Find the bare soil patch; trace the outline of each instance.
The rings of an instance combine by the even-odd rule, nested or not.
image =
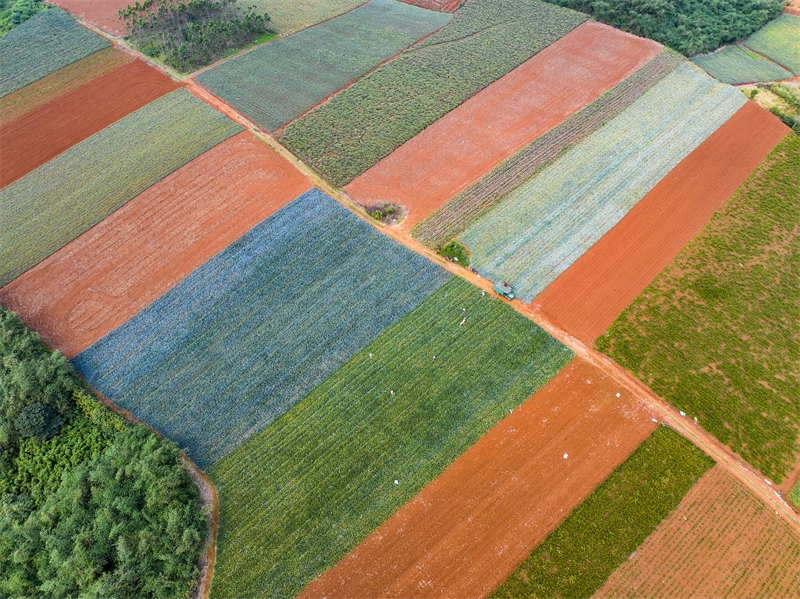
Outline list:
[[[132,0],[53,0],[54,4],[66,11],[91,23],[106,32],[119,37],[124,34],[124,25],[118,16],[118,11],[124,9]]]
[[[400,0],[406,3],[432,10],[451,12],[457,9],[465,0]]]
[[[0,186],[5,186],[29,173],[69,148],[156,99],[174,90],[179,86],[170,79],[138,59],[116,69],[0,127],[0,162],[3,166],[0,172]]]
[[[736,114],[682,161],[643,198],[625,217],[539,295],[532,304],[568,332],[586,343],[590,343],[607,329],[614,320],[699,231],[786,134],[789,129],[770,113],[749,101]]]
[[[0,301],[9,309],[17,313],[28,326],[43,335],[51,346],[72,357],[127,320],[179,282],[193,270],[293,199],[312,187],[306,178],[287,161],[247,132],[243,132],[220,144],[176,171],[129,202],[99,224],[0,290]]]
[[[597,369],[577,357],[543,388],[488,433],[332,569],[315,581],[299,596],[305,599],[316,597],[484,597],[491,593],[559,523],[655,429],[650,413],[635,400],[630,393]]]
[[[660,51],[660,45],[595,22],[587,22],[559,40],[510,73],[483,90],[409,141],[344,188],[345,192],[361,205],[373,205],[383,201],[405,205],[409,212],[401,227],[407,230],[536,138],[575,113],[636,70]]]

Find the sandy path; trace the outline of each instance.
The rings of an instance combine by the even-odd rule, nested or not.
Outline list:
[[[246,131],[211,149],[139,195],[99,224],[0,290],[0,301],[45,338],[51,346],[72,357],[130,318],[180,281],[193,270],[293,199],[312,187],[307,179],[290,164]]]
[[[495,427],[338,564],[313,583],[299,597],[343,597],[483,597],[493,591],[546,536],[655,429],[651,414],[614,380],[583,360],[575,359],[536,394]]]
[[[345,187],[345,192],[357,203],[368,206],[384,201],[401,204],[409,210],[401,226],[406,231],[523,147],[579,110],[625,78],[659,52],[661,45],[596,22],[587,22],[480,92],[423,131]]]
[[[753,102],[747,102],[736,114],[682,161],[647,194],[626,216],[540,294],[533,302],[534,309],[540,310],[561,327],[588,344],[605,331],[614,320],[645,288],[723,205],[789,130],[780,120]]]
[[[139,60],[135,60],[116,69],[0,127],[0,162],[3,166],[0,172],[0,186],[5,186],[29,173],[64,151],[145,105],[177,88],[172,80]]]

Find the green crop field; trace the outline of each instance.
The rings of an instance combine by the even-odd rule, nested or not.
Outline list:
[[[78,24],[65,12],[56,7],[37,14],[21,25],[13,29],[0,40],[0,98],[46,76],[95,52],[111,46],[110,42]]]
[[[468,226],[530,177],[619,114],[684,61],[683,57],[669,50],[664,50],[630,76],[606,92],[590,104],[538,138],[453,199],[414,227],[412,234],[428,246],[436,248],[463,232]]]
[[[751,49],[765,56],[789,70],[796,76],[800,74],[800,16],[784,14],[754,33],[745,40],[744,44]]]
[[[794,465],[800,418],[800,383],[796,374],[800,356],[796,337],[800,327],[800,202],[800,137],[790,133],[692,242],[688,244],[642,294],[622,313],[605,335],[597,339],[596,346],[631,371],[674,406],[699,419],[699,424],[774,480],[781,482]]]
[[[307,0],[249,0],[246,5],[256,7],[256,12],[260,13],[267,12],[271,19],[271,25],[279,35],[288,35],[344,13],[363,4],[368,0],[315,0],[311,3]]]
[[[404,318],[389,327],[287,413],[208,469],[219,493],[221,526],[212,595],[215,599],[249,597],[292,597],[344,556],[514,408],[541,387],[571,359],[573,353],[511,307],[455,276]]]
[[[242,130],[240,126],[184,90],[179,89],[142,108],[71,148],[31,173],[0,190],[0,203],[4,208],[0,215],[0,287],[9,282],[96,224],[148,187],[210,148]]]
[[[660,427],[634,451],[622,465],[614,472],[546,538],[503,584],[491,595],[492,599],[517,599],[525,597],[562,597],[589,598],[607,579],[641,544],[676,507],[701,476],[714,465],[714,461],[685,439],[667,427]]]
[[[196,80],[266,129],[275,130],[312,108],[326,98],[379,64],[450,21],[450,15],[426,10],[393,0],[373,0],[367,4],[341,16],[241,55],[197,76]]]
[[[720,81],[729,84],[737,84],[780,80],[793,77],[791,73],[782,67],[736,43],[716,52],[694,57],[692,61]]]
[[[459,9],[448,25],[357,82],[302,118],[287,126],[281,137],[282,143],[335,185],[342,186],[368,169],[405,142],[472,96],[581,24],[587,16],[535,0],[471,0]]]

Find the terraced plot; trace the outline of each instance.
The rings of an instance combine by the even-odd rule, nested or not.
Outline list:
[[[281,415],[388,326],[413,309],[448,279],[446,271],[397,244],[318,190],[311,190],[254,228],[196,270],[143,311],[73,359],[75,366],[96,388],[188,450],[190,457],[204,469]]]
[[[789,14],[783,14],[776,19],[770,22],[747,38],[743,43],[749,48],[765,56],[790,71],[796,76],[800,75],[800,16]]]
[[[577,27],[587,18],[583,15],[535,0],[470,0],[457,11],[448,25],[341,92],[324,104],[287,127],[281,136],[282,143],[336,186],[343,186],[472,96]]]
[[[269,130],[275,130],[309,110],[329,96],[401,50],[446,24],[450,19],[450,15],[428,11],[393,0],[373,0],[367,4],[341,16],[272,43],[266,44],[198,75],[197,81],[228,102],[254,121]]]
[[[67,150],[49,162],[0,191],[0,205],[13,207],[0,212],[0,287],[6,284],[56,251],[99,222],[148,187],[200,154],[243,129],[186,91],[179,89],[151,103]]]
[[[657,43],[590,21],[571,32],[510,73],[483,90],[422,132],[348,185],[344,190],[353,200],[367,207],[384,202],[400,204],[409,210],[401,226],[408,229],[520,149],[576,112],[637,69],[658,53],[661,47]]]
[[[781,80],[791,78],[792,73],[780,66],[736,43],[713,53],[702,55],[692,58],[692,61],[720,81],[730,84],[738,84]]]
[[[272,597],[292,597],[343,557],[480,438],[559,371],[573,357],[570,351],[512,308],[455,276],[406,316],[388,328],[278,420],[208,470],[219,491],[222,522],[212,598],[254,596],[269,588]]]
[[[684,63],[613,120],[520,187],[466,230],[459,238],[472,250],[472,265],[491,280],[511,282],[519,298],[529,302],[626,215],[628,211],[674,167],[738,110],[747,100],[738,90],[720,84],[691,64]]]
[[[3,57],[0,67],[0,98],[5,96],[54,72],[105,48],[111,47],[111,43],[81,26],[66,13],[59,9],[50,9],[37,14],[21,25],[13,29],[0,40],[0,53]]]

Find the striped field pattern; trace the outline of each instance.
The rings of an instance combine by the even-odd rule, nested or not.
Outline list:
[[[783,14],[776,19],[772,21],[748,37],[743,43],[749,48],[765,56],[790,71],[796,76],[800,75],[800,16],[789,14]]]
[[[793,74],[782,67],[738,44],[725,47],[715,52],[695,57],[691,60],[721,82],[731,84],[738,84],[779,80],[791,78]]]

